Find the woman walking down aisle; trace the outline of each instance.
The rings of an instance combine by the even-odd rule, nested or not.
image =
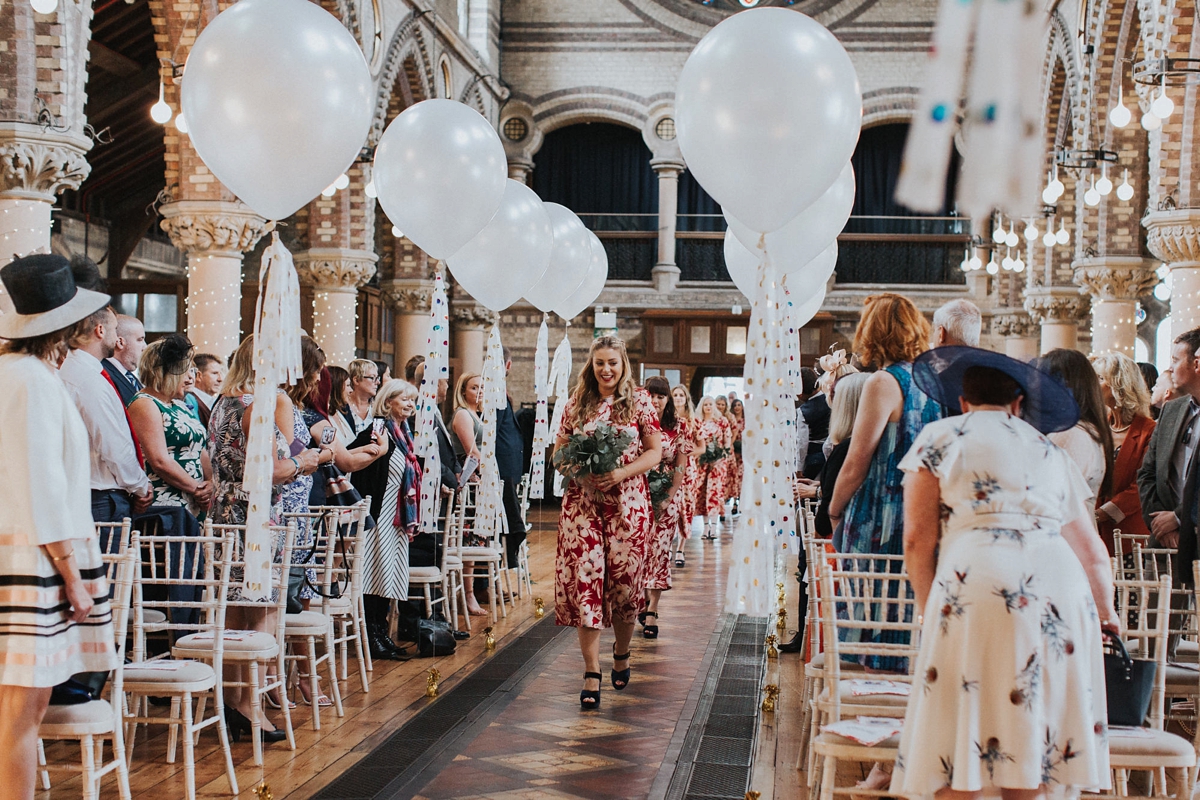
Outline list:
[[[705,518],[703,539],[715,540],[718,536],[720,521],[724,513],[725,487],[729,458],[725,456],[706,462],[705,455],[707,451],[711,459],[712,449],[719,448],[730,451],[732,447],[732,436],[728,422],[718,413],[714,399],[710,397],[703,397],[700,403],[699,416],[699,434],[700,478],[697,492],[698,506]]]
[[[671,590],[671,559],[673,543],[680,532],[682,522],[681,509],[685,502],[684,484],[687,461],[692,449],[692,440],[687,419],[677,418],[668,382],[664,378],[656,376],[647,380],[645,387],[656,409],[661,429],[662,451],[661,462],[655,471],[669,481],[665,496],[653,505],[653,523],[646,549],[647,580],[646,585],[646,610],[638,615],[645,639],[656,639],[658,635],[658,604],[663,591]],[[653,624],[648,622],[651,617],[655,618]]]
[[[662,449],[658,418],[649,397],[635,387],[624,342],[615,336],[594,339],[557,433],[555,451],[566,446],[571,435],[594,433],[601,423],[634,437],[620,458],[621,466],[609,473],[571,480],[562,502],[556,557],[556,624],[577,627],[585,667],[584,686],[579,698],[583,711],[600,708],[599,641],[602,627],[613,626],[616,636],[611,681],[614,688],[622,691],[630,682],[629,651],[635,620],[644,600],[644,553],[651,526],[649,491],[645,473],[660,464]]]
[[[1079,351],[1060,348],[1049,352],[1032,362],[1035,367],[1055,378],[1068,389],[1079,408],[1079,420],[1071,429],[1051,434],[1049,439],[1065,450],[1080,471],[1095,498],[1111,492],[1111,478],[1114,456],[1107,409],[1104,402],[1098,377],[1087,357]]]
[[[1114,446],[1111,486],[1097,498],[1096,517],[1101,536],[1110,554],[1114,552],[1114,530],[1117,526],[1126,533],[1150,536],[1150,531],[1144,522],[1136,477],[1150,443],[1156,424],[1150,415],[1150,393],[1139,366],[1127,356],[1115,352],[1093,357],[1092,364],[1098,376],[1103,401],[1108,411],[1108,422]]]
[[[923,430],[899,466],[905,473],[905,560],[919,609],[926,609],[914,690],[908,704],[891,791],[904,796],[1001,791],[1005,798],[1043,796],[1053,784],[1055,798],[1110,788],[1101,630],[1117,631],[1108,557],[1093,529],[1091,492],[1068,455],[1043,434],[1069,429],[1078,419],[1078,409],[1068,391],[1046,374],[1002,355],[968,347],[941,347],[917,359],[913,374],[919,386],[949,409],[961,402],[963,415],[932,423]]]
[[[736,515],[740,513],[739,503],[743,472],[742,449],[742,440],[745,427],[744,405],[741,400],[733,399],[730,403],[730,408],[728,418],[731,428],[731,452],[728,462],[728,474],[726,482],[726,491],[727,499],[732,500],[731,514]]]
[[[672,390],[671,395],[677,418],[687,422],[690,447],[684,466],[684,481],[679,490],[682,502],[679,539],[675,546],[675,567],[682,568],[686,565],[683,548],[683,542],[690,538],[693,519],[696,513],[698,484],[700,483],[700,471],[698,461],[698,449],[702,448],[699,443],[698,420],[695,414],[690,394],[684,386],[676,385]]]

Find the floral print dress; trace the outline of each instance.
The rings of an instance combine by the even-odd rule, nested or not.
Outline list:
[[[698,495],[702,482],[702,471],[699,465],[699,454],[704,448],[700,440],[699,421],[696,417],[680,418],[687,422],[690,453],[686,460],[684,481],[679,490],[683,497],[683,506],[681,510],[681,534],[684,539],[690,538],[692,522],[696,514],[699,501]]]
[[[309,503],[314,477],[301,474],[296,479],[282,487],[281,499],[282,513],[287,514],[307,514],[310,509]],[[296,529],[292,559],[292,564],[301,564],[315,561],[312,546],[311,520],[307,517],[300,516],[294,518]],[[301,411],[293,405],[293,441],[299,443],[302,447],[290,447],[288,451],[301,452],[312,444],[311,434]],[[312,588],[316,581],[316,568],[311,567],[306,570],[307,581],[301,584],[298,596],[302,599],[311,599],[314,595]],[[285,517],[285,522],[292,518]]]
[[[556,556],[556,625],[595,628],[611,627],[613,620],[633,624],[644,605],[646,547],[652,524],[648,483],[645,474],[625,479],[608,492],[600,492],[577,481],[570,481],[562,502]],[[642,435],[660,430],[657,413],[648,394],[640,389],[635,394],[632,420],[621,425],[611,420],[612,399],[604,400],[593,416],[577,429],[570,425],[576,398],[569,399],[557,437],[564,438],[577,433],[591,433],[600,422],[610,423],[619,431],[629,431],[634,437],[620,460],[621,466],[631,464],[643,452]]]
[[[934,581],[926,608],[912,695],[908,705],[891,792],[905,796],[930,796],[942,788],[991,794],[1001,788],[1031,788],[1045,783],[1055,797],[1109,789],[1105,683],[1099,619],[1084,570],[1060,531],[1062,525],[1090,512],[1090,490],[1068,455],[1025,422],[1002,411],[979,411],[928,424],[898,467],[905,472],[929,471],[938,479],[945,523]]]
[[[725,490],[730,458],[726,457],[714,463],[705,465],[699,465],[699,478],[697,490],[697,513],[707,515],[724,514]],[[732,443],[732,436],[728,422],[723,418],[705,420],[698,418],[699,422],[699,441],[698,456],[703,454],[710,443],[730,450]]]
[[[740,494],[743,475],[743,460],[740,452],[745,423],[744,418],[740,419],[732,415],[729,419],[731,435],[731,454],[727,461],[728,466],[726,480],[726,498],[736,500],[740,498]]]
[[[171,456],[190,477],[199,482],[204,480],[201,458],[207,438],[207,431],[182,400],[165,404],[148,393],[140,392],[135,398],[144,397],[152,401],[161,414],[166,445]],[[152,505],[188,508],[202,522],[206,512],[195,507],[190,496],[168,483],[147,464],[146,469],[153,492]]]
[[[652,529],[647,542],[646,571],[647,579],[646,588],[654,590],[671,590],[671,575],[672,547],[675,537],[681,534],[683,527],[683,510],[688,502],[686,476],[672,498],[661,507],[654,507]],[[682,455],[683,462],[677,469],[686,470],[686,464],[694,446],[688,419],[679,418],[674,430],[662,429],[662,459],[659,466],[673,468]]]

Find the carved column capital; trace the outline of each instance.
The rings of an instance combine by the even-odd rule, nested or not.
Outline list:
[[[294,261],[301,282],[310,284],[323,291],[340,291],[355,293],[359,287],[367,283],[375,273],[378,256],[370,252],[337,248],[314,248],[295,254]]]
[[[660,177],[677,178],[686,168],[686,164],[681,159],[668,157],[664,158],[655,158],[650,161],[650,165],[655,173]]]
[[[271,229],[267,221],[240,202],[234,203],[219,201],[180,201],[162,206],[160,210],[164,218],[160,227],[166,232],[177,249],[187,253],[239,255],[252,249],[261,237]]]
[[[1101,301],[1118,301],[1135,300],[1149,291],[1160,281],[1156,273],[1157,261],[1136,257],[1107,256],[1080,260],[1074,263],[1074,275],[1076,282],[1094,298]]]
[[[1029,287],[1023,307],[1037,324],[1050,324],[1077,323],[1088,315],[1090,308],[1089,298],[1074,287],[1048,286]]]
[[[0,122],[0,198],[37,200],[53,203],[57,195],[64,189],[77,189],[90,173],[91,168],[84,156],[92,145],[89,140],[51,131],[44,131],[38,126],[25,123]]]
[[[1184,262],[1200,263],[1200,209],[1176,209],[1168,211],[1157,211],[1149,213],[1142,221],[1142,225],[1147,229],[1147,247],[1156,257],[1169,264]]]
[[[498,315],[482,306],[472,304],[453,307],[452,317],[458,327],[467,329],[474,328],[480,329],[489,327],[495,323]]]
[[[1030,316],[1022,311],[1014,309],[1007,309],[1005,313],[998,314],[992,317],[992,331],[997,335],[1007,338],[1027,338],[1037,336],[1038,326]]]
[[[381,285],[380,293],[382,301],[399,314],[429,314],[433,292],[432,284],[428,282],[416,281],[390,281]]]

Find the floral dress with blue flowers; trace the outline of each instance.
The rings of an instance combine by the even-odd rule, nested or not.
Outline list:
[[[933,585],[924,612],[922,636],[891,792],[908,797],[931,796],[942,788],[993,795],[1000,789],[1047,786],[1051,797],[1074,797],[1080,791],[1108,790],[1107,714],[1100,623],[1085,572],[1060,530],[1065,523],[1091,515],[1090,490],[1068,455],[1025,422],[1002,411],[978,411],[928,424],[898,466],[905,472],[929,471],[938,479],[944,524]]]

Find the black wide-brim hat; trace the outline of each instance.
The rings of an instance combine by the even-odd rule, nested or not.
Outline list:
[[[8,302],[0,306],[0,337],[7,339],[24,339],[48,334],[74,324],[109,304],[112,300],[108,295],[86,289],[77,288],[69,261],[60,255],[48,254],[35,254],[16,259],[0,269],[0,277],[8,296]]]
[[[1027,364],[1001,354],[979,348],[964,346],[942,346],[925,352],[915,360],[913,368],[914,379],[921,390],[949,411],[960,412],[959,398],[962,394],[963,375],[969,367],[985,367],[997,370],[1007,375],[1019,384],[1023,391],[1022,418],[1043,434],[1067,430],[1073,427],[1079,420],[1079,408],[1070,391],[1055,378]]]

